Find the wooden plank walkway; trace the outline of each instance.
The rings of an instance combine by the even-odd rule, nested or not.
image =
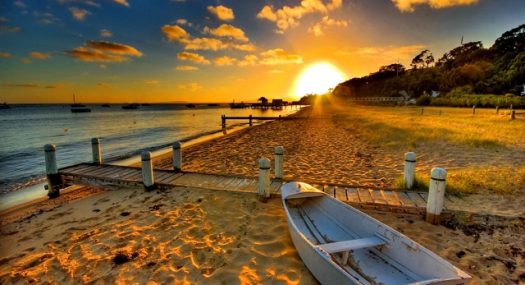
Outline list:
[[[410,191],[397,191],[361,188],[349,186],[316,184],[312,185],[328,194],[357,208],[406,213],[421,214],[425,212],[426,206],[427,193]],[[190,187],[237,192],[257,192],[257,178],[185,172],[176,172],[168,170],[160,170],[154,169],[155,185],[162,190],[177,187]],[[142,177],[141,168],[111,165],[95,165],[87,163],[83,163],[59,169],[59,173],[65,184],[73,184],[99,186],[142,186]],[[281,181],[273,180],[271,184],[271,194],[280,195]]]

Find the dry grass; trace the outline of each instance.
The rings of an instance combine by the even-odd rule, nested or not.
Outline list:
[[[387,154],[396,155],[411,150],[432,155],[439,165],[448,170],[447,192],[458,195],[474,193],[496,193],[505,194],[525,192],[525,161],[520,159],[525,151],[525,121],[523,116],[511,121],[507,110],[500,110],[500,115],[496,115],[495,109],[477,109],[475,115],[471,114],[473,109],[425,107],[422,115],[420,107],[395,107],[351,106],[335,113],[334,120],[338,126],[355,134],[359,139],[381,147]],[[417,190],[428,190],[429,173],[425,169],[425,173],[417,173],[416,178]],[[395,187],[402,187],[404,181],[400,178],[393,183]],[[459,157],[455,160],[449,157]]]
[[[422,143],[439,141],[450,144],[492,148],[497,147],[508,147],[525,146],[525,120],[521,118],[511,121],[509,115],[501,115],[509,110],[500,110],[500,115],[496,115],[494,109],[477,109],[476,114],[472,116],[472,109],[458,108],[448,108],[426,107],[421,116],[421,108],[413,107],[375,107],[351,106],[348,110],[341,113],[337,121],[341,127],[356,132],[372,143],[378,143],[384,146],[408,149]]]

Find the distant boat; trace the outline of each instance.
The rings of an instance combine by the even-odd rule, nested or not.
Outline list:
[[[194,104],[190,104],[192,103],[184,105],[188,108],[194,108],[197,106]]]
[[[131,103],[133,104],[127,104],[122,106],[122,109],[128,110],[132,110],[137,109],[139,108],[139,104],[135,103]]]
[[[76,98],[74,94],[73,95],[73,104],[71,105],[71,109],[70,109],[72,113],[84,113],[91,112],[91,109],[89,108],[85,105],[76,103]]]
[[[466,284],[471,279],[469,275],[429,250],[393,229],[362,212],[305,183],[295,182],[289,182],[281,187],[282,202],[285,212],[292,241],[305,265],[321,284]]]
[[[211,104],[207,104],[207,106],[214,107],[219,106],[219,104],[213,103],[209,103]]]
[[[112,107],[108,104],[102,104],[101,107],[107,107],[105,108]]]
[[[4,103],[0,105],[0,109],[10,109],[11,108],[5,101]]]

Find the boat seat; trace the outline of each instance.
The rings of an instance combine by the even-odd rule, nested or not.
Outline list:
[[[336,242],[318,245],[322,250],[330,254],[332,253],[345,252],[352,250],[356,250],[358,249],[378,246],[386,244],[384,240],[376,236],[364,238]]]

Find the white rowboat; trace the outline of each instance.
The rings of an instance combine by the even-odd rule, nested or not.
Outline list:
[[[333,198],[321,191],[307,184],[298,182],[291,182],[281,186],[282,201],[286,214],[292,240],[302,260],[319,282],[325,285],[330,284],[466,284],[471,278],[468,274],[454,266],[447,261],[397,231],[354,208]]]

